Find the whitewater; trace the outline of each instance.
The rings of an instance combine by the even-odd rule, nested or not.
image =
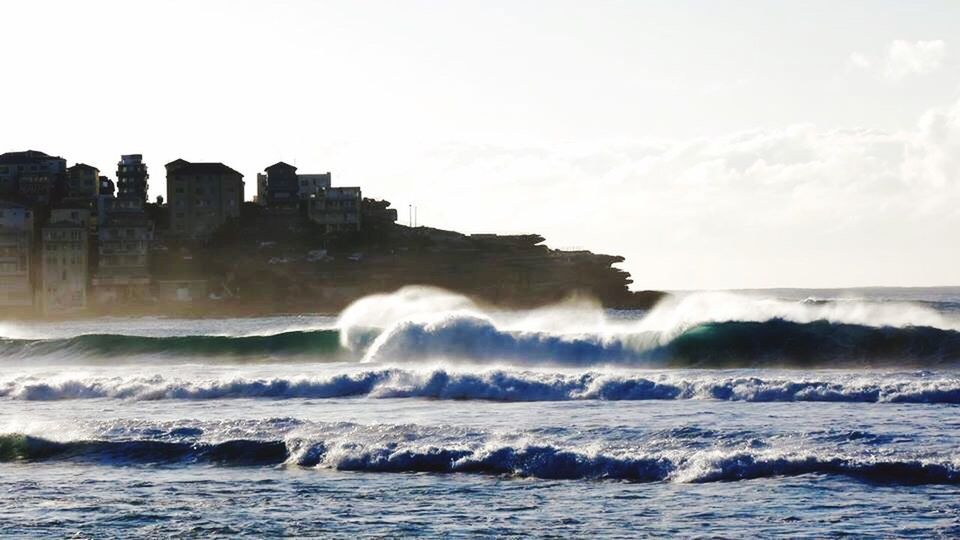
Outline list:
[[[773,535],[958,536],[960,527],[960,288],[677,292],[648,312],[604,310],[589,298],[577,297],[540,309],[508,312],[438,289],[410,287],[360,300],[336,316],[298,315],[236,319],[110,318],[52,323],[0,322],[0,534],[12,536],[429,536],[696,536]]]

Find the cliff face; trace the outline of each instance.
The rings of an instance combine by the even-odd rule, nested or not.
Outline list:
[[[504,236],[490,235],[466,235],[455,232],[421,227],[411,228],[389,223],[374,224],[361,233],[327,236],[293,215],[282,219],[272,216],[218,237],[205,246],[168,245],[153,258],[157,274],[180,279],[206,279],[211,292],[223,298],[217,302],[221,309],[231,309],[241,313],[282,312],[334,312],[366,294],[391,291],[406,285],[432,285],[467,295],[483,302],[505,307],[533,307],[555,302],[577,293],[593,296],[606,307],[624,309],[649,308],[664,295],[655,291],[630,292],[630,274],[614,266],[624,258],[587,252],[550,250],[537,235]]]
[[[631,280],[628,273],[613,266],[623,261],[623,257],[593,254],[585,251],[564,251],[552,250],[543,245],[543,238],[536,235],[508,236],[484,235],[463,235],[455,232],[424,228],[410,229],[401,228],[397,234],[417,247],[401,246],[390,259],[381,262],[383,273],[395,272],[394,285],[414,282],[442,287],[476,297],[494,304],[509,307],[531,307],[558,301],[574,293],[582,293],[594,297],[610,308],[647,308],[660,297],[658,293],[634,293],[629,291]]]

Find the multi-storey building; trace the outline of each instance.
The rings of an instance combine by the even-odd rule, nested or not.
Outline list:
[[[357,187],[335,187],[325,189],[309,200],[308,209],[309,218],[314,222],[324,227],[327,232],[336,232],[357,231],[361,230],[361,203],[362,199],[361,188]]]
[[[296,174],[297,168],[284,162],[279,162],[265,169],[265,174],[257,174],[257,194],[255,200],[259,205],[275,207],[297,207],[300,200],[306,200],[316,196],[323,190],[331,186],[332,174],[328,172],[320,174]]]
[[[61,222],[68,222],[81,224],[86,226],[91,233],[96,231],[97,225],[97,215],[94,201],[86,199],[68,199],[51,208],[50,213],[49,223],[53,224]]]
[[[92,281],[95,302],[101,305],[116,302],[142,301],[150,298],[150,279],[148,267],[148,248],[153,236],[153,226],[143,212],[117,212],[108,214],[106,221],[100,225],[98,233],[98,265]]]
[[[89,281],[88,258],[88,232],[87,223],[79,219],[75,221],[69,220],[54,221],[42,229],[42,241],[41,258],[42,270],[41,277],[40,304],[45,314],[58,313],[66,313],[87,308],[87,285]]]
[[[279,162],[266,168],[266,194],[267,206],[275,208],[297,208],[299,204],[299,181],[296,172],[296,167],[283,162]]]
[[[0,307],[29,308],[33,306],[33,293],[30,262],[31,254],[31,236],[28,232],[0,227]]]
[[[243,199],[244,185],[242,174],[221,163],[193,163],[180,159],[166,165],[167,173],[167,202],[170,214],[170,230],[172,235],[193,239],[206,239],[218,228],[231,219],[238,219]]]
[[[298,174],[298,194],[300,199],[308,199],[317,195],[323,190],[331,187],[332,176],[330,172],[320,174]]]
[[[10,200],[0,200],[0,227],[31,232],[34,231],[35,215],[31,207],[23,203],[17,202]]]
[[[65,186],[65,174],[52,175],[44,174],[24,174],[19,177],[18,182],[18,195],[22,198],[30,201],[34,204],[41,206],[45,206],[62,197]]]
[[[79,163],[67,169],[67,182],[66,197],[73,199],[94,199],[99,195],[100,185],[100,176],[97,168],[81,163]]]
[[[141,154],[132,154],[128,155],[122,155],[117,170],[117,199],[126,199],[139,202],[141,208],[147,200],[148,186],[148,177],[147,167],[143,160]]]
[[[264,173],[257,173],[257,193],[254,199],[256,203],[262,206],[266,206],[268,203],[268,190],[267,175]]]
[[[96,201],[97,226],[101,225],[106,221],[109,209],[112,209],[112,204],[114,200],[115,187],[114,182],[105,176],[99,176],[99,192]]]
[[[43,152],[32,150],[18,152],[11,152],[0,155],[0,194],[9,195],[21,193],[20,186],[21,178],[27,177],[28,186],[25,195],[29,195],[30,190],[38,190],[42,192],[47,192],[49,187],[51,192],[56,182],[63,176],[66,170],[66,160],[60,157],[51,156]]]
[[[29,206],[11,201],[0,201],[0,307],[30,309],[33,305],[33,281],[31,261],[34,226],[34,212]]]

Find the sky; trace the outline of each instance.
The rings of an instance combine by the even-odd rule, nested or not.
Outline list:
[[[406,223],[410,205],[416,205],[420,225],[470,232],[539,233],[551,247],[623,255],[638,289],[960,285],[960,21],[960,3],[951,1],[647,1],[308,1],[174,1],[35,0],[1,3],[0,151],[35,149],[96,166],[113,178],[120,153],[142,153],[150,169],[151,198],[165,193],[164,164],[175,159],[223,162],[245,174],[247,198],[254,197],[256,172],[282,159],[304,173],[332,172],[334,185],[362,187],[365,196],[391,200]]]

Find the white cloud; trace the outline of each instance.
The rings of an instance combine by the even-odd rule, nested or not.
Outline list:
[[[887,79],[896,81],[911,75],[919,75],[928,74],[939,69],[942,65],[946,49],[944,41],[940,40],[911,42],[903,40],[895,40],[889,47],[885,61],[883,74]]]
[[[943,40],[915,41],[895,40],[890,44],[884,57],[879,62],[875,62],[867,55],[859,51],[851,52],[847,59],[847,66],[852,69],[874,73],[878,76],[890,81],[900,81],[910,76],[931,74],[941,68],[946,54],[946,44]]]
[[[872,67],[872,63],[868,57],[862,53],[858,52],[854,52],[849,55],[848,60],[848,64],[853,67],[858,69],[865,70],[870,70]]]
[[[734,133],[711,139],[620,141],[559,146],[457,144],[417,161],[420,181],[409,186],[412,196],[428,202],[426,225],[479,231],[539,232],[554,246],[574,245],[624,255],[639,287],[816,286],[882,284],[947,284],[960,266],[960,252],[950,242],[960,229],[960,100],[951,106],[927,111],[913,129],[897,132],[862,129],[822,130],[811,124]]]

